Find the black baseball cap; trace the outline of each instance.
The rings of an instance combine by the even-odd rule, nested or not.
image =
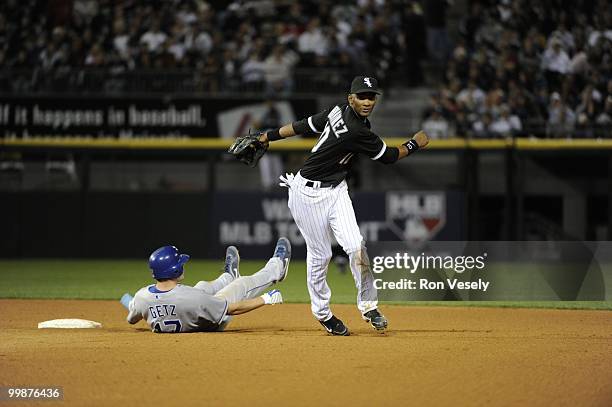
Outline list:
[[[373,77],[360,76],[356,76],[353,80],[351,84],[350,93],[352,94],[372,92],[381,96],[382,92],[379,88],[377,79]]]

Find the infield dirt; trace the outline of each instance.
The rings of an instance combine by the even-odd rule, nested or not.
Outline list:
[[[125,321],[125,312],[119,302],[50,300],[0,300],[0,386],[64,386],[64,401],[56,404],[75,406],[114,405],[162,405],[166,406],[207,405],[237,406],[246,405],[285,406],[382,405],[557,406],[612,406],[612,311],[381,306],[390,323],[390,328],[385,335],[376,334],[360,317],[354,306],[334,305],[334,312],[347,323],[353,335],[349,337],[329,337],[311,316],[308,305],[296,304],[269,307],[235,318],[226,332],[173,335],[152,334],[143,322],[131,327]],[[57,318],[84,318],[101,322],[105,328],[88,330],[38,330],[37,322]],[[8,405],[28,405],[23,402],[3,402]]]

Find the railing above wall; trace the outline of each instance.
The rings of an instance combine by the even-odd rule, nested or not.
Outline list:
[[[125,139],[110,137],[93,138],[81,137],[77,136],[68,137],[46,138],[31,137],[31,138],[0,139],[0,147],[12,151],[42,150],[158,150],[162,151],[197,150],[204,152],[218,153],[227,150],[233,140],[218,138],[192,139]],[[612,150],[612,139],[539,139],[535,138],[483,139],[474,139],[452,138],[441,140],[434,140],[427,146],[427,150],[500,150],[505,149],[528,150]],[[278,151],[309,151],[314,144],[314,139],[290,139],[270,144],[270,149]],[[396,146],[406,141],[404,138],[392,138],[383,138],[388,146]]]

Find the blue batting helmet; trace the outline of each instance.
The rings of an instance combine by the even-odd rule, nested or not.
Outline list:
[[[179,254],[178,249],[174,246],[164,246],[159,248],[152,253],[149,258],[149,267],[152,271],[153,278],[158,279],[174,279],[180,277],[183,273],[183,265],[189,260],[190,256],[186,254]]]

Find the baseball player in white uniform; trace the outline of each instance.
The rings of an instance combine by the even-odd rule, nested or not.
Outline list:
[[[129,311],[127,321],[133,325],[144,318],[154,333],[173,333],[207,331],[221,331],[225,329],[232,316],[248,312],[265,305],[282,304],[282,295],[277,289],[264,293],[270,286],[285,279],[287,275],[291,253],[291,246],[289,240],[283,237],[278,240],[273,256],[261,270],[250,276],[239,276],[239,253],[235,246],[227,247],[224,271],[218,278],[211,282],[201,281],[192,287],[179,283],[184,277],[183,266],[189,259],[188,255],[180,253],[175,246],[164,246],[153,252],[149,259],[149,265],[156,283],[142,288],[132,298],[128,293],[122,297],[121,302]]]
[[[320,135],[318,140],[300,171],[296,175],[288,174],[281,178],[281,185],[289,188],[289,209],[307,245],[307,281],[313,315],[331,335],[349,335],[349,330],[341,320],[334,316],[330,309],[331,292],[326,280],[329,261],[332,255],[332,234],[348,255],[350,267],[357,287],[357,306],[364,320],[370,323],[376,330],[383,331],[387,328],[387,320],[378,310],[378,300],[364,240],[359,229],[345,179],[351,167],[353,157],[357,154],[364,154],[373,160],[386,164],[394,163],[428,145],[428,136],[421,130],[414,137],[398,147],[388,147],[382,139],[370,130],[370,123],[367,117],[371,114],[381,92],[376,78],[359,76],[352,81],[347,103],[335,105],[319,113],[263,134],[259,139],[264,143],[298,135]]]

